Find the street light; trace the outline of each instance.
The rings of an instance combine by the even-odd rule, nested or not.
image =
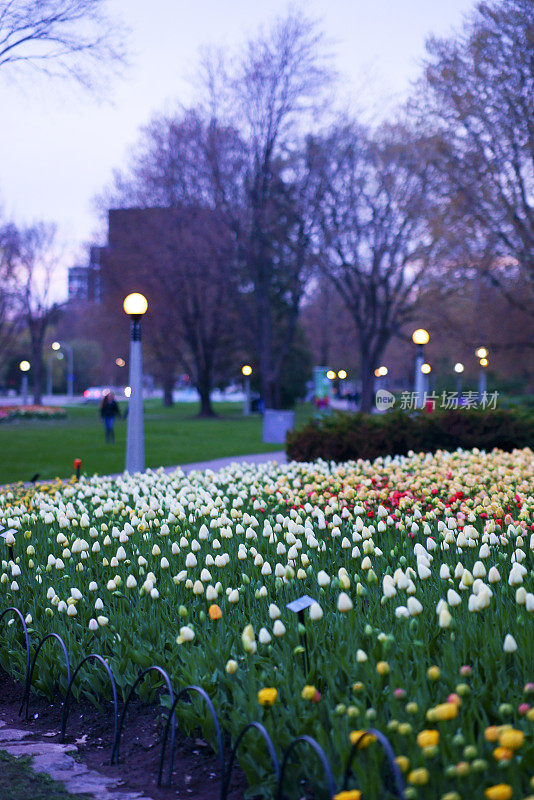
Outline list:
[[[415,378],[414,382],[415,404],[416,407],[422,407],[425,391],[426,382],[425,377],[426,373],[422,370],[424,363],[424,345],[428,343],[430,338],[429,333],[424,329],[416,329],[412,335],[412,340],[417,347],[415,363]]]
[[[347,377],[347,372],[343,369],[338,372],[338,378],[342,380],[346,379]]]
[[[51,347],[53,351],[56,351],[56,354],[48,357],[47,362],[47,395],[52,397],[53,391],[53,368],[54,356],[57,360],[61,360],[63,358],[63,354],[58,351],[60,346],[58,342],[54,342]]]
[[[251,394],[250,377],[252,373],[252,368],[249,364],[244,364],[241,371],[244,378],[244,391],[245,395],[243,409],[243,415],[246,416],[250,415],[251,411]]]
[[[458,396],[460,396],[462,391],[462,380],[461,376],[464,371],[464,366],[461,362],[457,362],[454,366],[454,370],[457,376],[457,381],[456,385]]]
[[[22,360],[19,365],[19,368],[22,373],[21,391],[22,399],[22,403],[25,407],[28,403],[28,374],[27,374],[31,367],[30,363],[26,360]]]
[[[489,352],[486,347],[478,347],[475,351],[475,355],[479,358],[480,370],[479,370],[478,393],[479,402],[481,401],[487,390],[486,374],[485,369],[489,363],[488,358]]]
[[[422,372],[425,376],[426,375],[430,374],[431,370],[431,365],[427,363],[423,363],[421,366],[421,374]]]
[[[330,380],[335,380],[336,376],[336,375],[335,371],[331,370],[328,370],[326,374],[326,377]]]
[[[58,351],[62,348],[66,350],[68,357],[67,387],[67,396],[72,400],[74,392],[73,393],[74,381],[74,364],[73,357],[74,359],[73,347],[66,343],[56,341],[52,343],[52,348],[54,351]]]
[[[129,400],[127,422],[126,470],[131,473],[144,471],[144,434],[143,411],[142,368],[141,319],[147,310],[148,303],[145,297],[139,293],[131,293],[124,300],[123,307],[126,314],[130,317],[131,323],[130,351],[129,362],[129,385],[131,389]]]

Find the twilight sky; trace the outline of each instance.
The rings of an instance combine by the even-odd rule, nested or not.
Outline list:
[[[100,227],[92,200],[110,180],[112,169],[124,165],[129,147],[136,142],[139,127],[146,123],[154,112],[179,103],[195,102],[189,78],[195,69],[199,47],[211,44],[235,46],[259,26],[288,10],[287,0],[109,0],[109,14],[121,16],[131,32],[129,38],[130,64],[123,77],[111,80],[109,98],[104,102],[64,82],[38,81],[29,72],[13,81],[5,68],[0,73],[0,210],[20,223],[44,220],[57,222],[65,256],[65,267],[83,253],[82,247]],[[378,112],[400,100],[417,74],[425,40],[429,34],[447,35],[461,24],[463,16],[474,6],[474,0],[310,0],[297,5],[318,21],[331,42],[336,65],[341,75],[340,90],[350,103]]]

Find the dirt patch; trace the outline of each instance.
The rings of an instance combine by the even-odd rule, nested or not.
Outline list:
[[[217,756],[203,739],[184,737],[177,729],[172,786],[168,788],[158,788],[157,779],[161,749],[160,744],[164,726],[164,710],[156,705],[148,706],[135,701],[130,703],[121,739],[120,755],[121,763],[117,765],[110,764],[113,729],[113,715],[110,709],[99,710],[86,702],[79,703],[72,700],[68,720],[66,742],[73,743],[78,747],[77,757],[91,769],[120,779],[121,786],[128,791],[137,790],[156,800],[179,800],[184,797],[193,800],[217,800],[220,796],[220,770]],[[19,729],[28,730],[34,740],[59,741],[63,703],[59,699],[53,703],[41,695],[31,694],[28,721],[19,713],[24,687],[0,671],[0,720]],[[236,765],[227,800],[243,800],[247,783]]]

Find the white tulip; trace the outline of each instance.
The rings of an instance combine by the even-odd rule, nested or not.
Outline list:
[[[260,644],[265,645],[269,644],[271,642],[272,638],[269,632],[266,628],[262,627],[259,632],[258,638],[260,643]]]
[[[352,601],[348,595],[343,591],[338,597],[337,606],[338,611],[345,613],[350,611],[353,607]]]
[[[512,653],[517,651],[518,647],[516,642],[513,636],[508,633],[505,637],[503,647],[504,652],[508,653]]]
[[[452,619],[451,615],[447,608],[443,608],[439,614],[438,623],[441,628],[447,628],[450,626]]]
[[[310,605],[309,613],[310,619],[316,621],[322,619],[323,615],[323,611],[320,605],[316,601]]]
[[[416,616],[423,612],[423,606],[417,598],[411,596],[408,598],[407,605],[408,611],[411,616]]]
[[[318,574],[317,575],[317,579],[319,586],[324,587],[326,587],[330,582],[330,578],[327,573],[323,570],[320,570]]]

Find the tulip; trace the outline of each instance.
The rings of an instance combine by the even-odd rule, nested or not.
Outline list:
[[[353,608],[353,604],[349,596],[343,591],[338,597],[337,606],[338,611],[345,613],[349,612]]]
[[[270,634],[266,628],[262,627],[259,632],[258,637],[260,644],[264,645],[268,645],[271,642],[272,638]]]
[[[180,629],[179,635],[176,640],[177,644],[181,644],[185,642],[190,642],[194,640],[195,634],[192,628],[188,626],[182,626]]]
[[[518,647],[516,642],[513,636],[508,633],[505,637],[503,647],[504,652],[509,653],[513,653],[517,651]]]
[[[309,612],[310,620],[317,621],[323,618],[323,611],[320,605],[315,601],[310,607]]]

